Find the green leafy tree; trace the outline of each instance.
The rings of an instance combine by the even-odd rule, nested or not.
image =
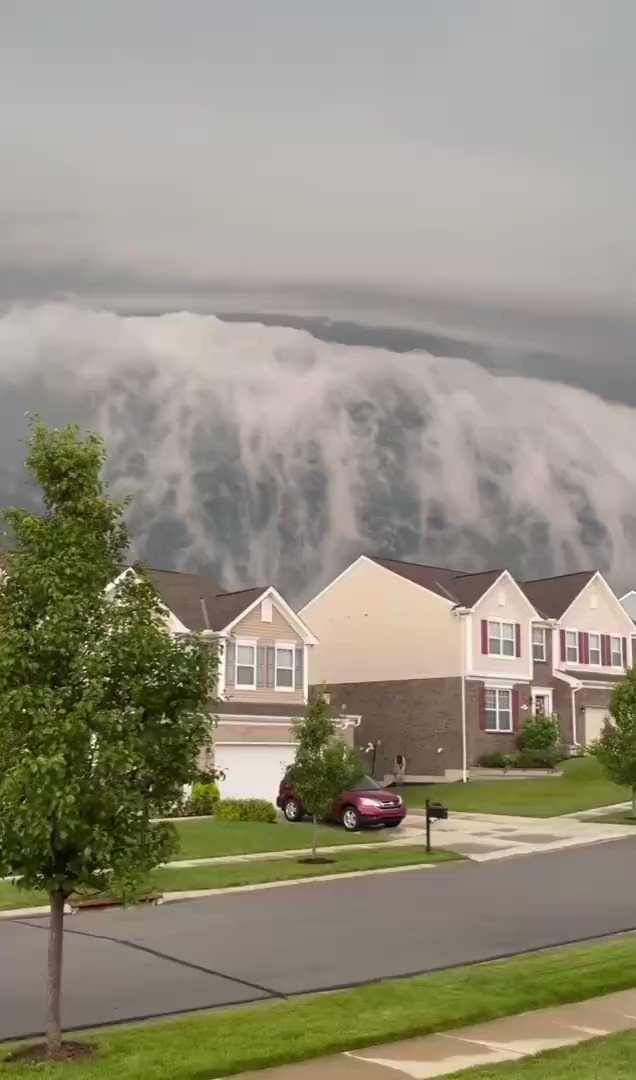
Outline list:
[[[317,819],[326,816],[338,795],[360,779],[363,773],[355,752],[337,733],[337,723],[325,694],[320,694],[307,707],[304,717],[294,724],[294,734],[298,744],[294,762],[288,772],[289,781],[307,813],[311,815],[313,823],[312,840],[312,859],[317,857]]]
[[[611,718],[606,721],[600,738],[593,747],[593,752],[608,777],[614,782],[631,789],[632,807],[631,815],[636,818],[636,668],[628,672],[627,677],[615,686],[612,692],[610,707]]]
[[[120,574],[128,539],[123,522],[124,505],[110,498],[101,477],[106,458],[103,443],[94,433],[83,437],[74,425],[55,431],[32,419],[26,467],[43,497],[40,514],[14,508],[3,515],[10,529],[10,552],[3,557],[0,599],[0,873],[15,875],[22,886],[46,890],[50,903],[47,1002],[47,1044],[50,1057],[61,1056],[61,985],[64,905],[70,894],[87,888],[112,888],[125,898],[135,894],[149,871],[175,851],[173,827],[153,821],[178,800],[183,785],[195,777],[197,755],[209,739],[211,699],[217,660],[200,639],[177,641],[167,631],[164,611],[149,580],[141,574]]]

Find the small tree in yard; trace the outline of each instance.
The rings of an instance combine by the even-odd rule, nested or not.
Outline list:
[[[15,875],[23,886],[45,890],[50,900],[47,1000],[47,1050],[50,1057],[63,1057],[60,1008],[64,906],[69,894],[87,888],[111,888],[124,897],[136,894],[149,870],[169,858],[177,843],[172,827],[152,820],[177,801],[183,784],[194,778],[197,754],[209,738],[211,694],[217,662],[200,640],[179,641],[170,637],[155,590],[143,575],[125,574],[116,584],[127,545],[122,504],[110,499],[100,478],[106,453],[97,435],[82,436],[75,426],[53,431],[33,419],[26,467],[41,490],[43,505],[41,514],[13,509],[4,514],[11,531],[11,552],[3,557],[0,596],[0,874]]]
[[[607,720],[599,739],[593,747],[593,751],[609,779],[620,785],[630,788],[632,799],[632,817],[636,817],[636,669],[631,669],[624,680],[615,686],[612,693],[610,708],[611,718]]]
[[[337,734],[337,724],[325,695],[321,693],[306,709],[305,716],[294,725],[294,734],[298,744],[294,762],[288,773],[290,783],[306,811],[311,815],[313,824],[312,839],[312,858],[317,858],[317,819],[328,814],[332,804],[339,794],[360,779],[363,773],[354,751]]]

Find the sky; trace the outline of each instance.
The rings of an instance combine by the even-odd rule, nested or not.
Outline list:
[[[628,0],[187,0],[0,0],[0,131],[4,153],[0,181],[0,301],[87,297],[132,310],[142,306],[304,311],[472,330],[484,325],[502,336],[622,364],[633,363],[636,334],[633,311],[636,286],[636,155],[632,104],[636,97],[636,4]]]

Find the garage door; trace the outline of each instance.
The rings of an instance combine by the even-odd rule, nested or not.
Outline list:
[[[605,708],[599,708],[585,707],[585,742],[587,746],[599,738],[602,732],[605,721],[608,716],[608,710]]]
[[[294,759],[295,749],[293,745],[231,745],[216,744],[214,749],[215,765],[226,773],[226,779],[219,782],[222,798],[263,798],[275,803],[280,782],[286,769]]]

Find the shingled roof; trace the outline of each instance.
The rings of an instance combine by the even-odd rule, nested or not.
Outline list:
[[[535,608],[544,618],[559,619],[570,606],[583,589],[595,575],[596,571],[589,570],[553,577],[518,583]]]
[[[501,575],[504,571],[500,569],[472,573],[460,570],[372,557],[372,561],[408,580],[460,605],[470,607],[479,600]]]
[[[153,569],[147,568],[146,572],[155,586],[162,601],[187,628],[194,631],[210,630],[221,631],[261,596],[266,591],[267,586],[255,587],[235,592],[226,592],[212,579],[205,575]]]

